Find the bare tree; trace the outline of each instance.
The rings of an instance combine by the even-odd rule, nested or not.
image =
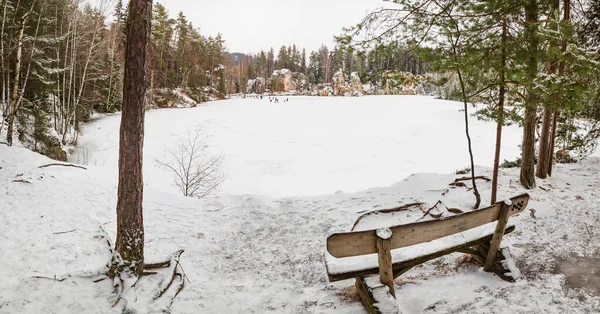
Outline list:
[[[187,137],[182,139],[177,145],[175,149],[167,149],[170,160],[166,162],[157,160],[160,165],[174,173],[175,184],[180,190],[184,196],[202,198],[208,195],[217,189],[224,182],[224,177],[220,169],[223,157],[221,155],[217,156],[212,156],[208,155],[204,148],[207,140],[207,136],[203,135],[202,128],[198,127],[191,131],[187,131]]]

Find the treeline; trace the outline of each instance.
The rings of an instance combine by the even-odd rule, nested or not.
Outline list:
[[[80,123],[88,119],[93,110],[104,112],[115,112],[121,109],[125,38],[124,29],[128,10],[120,0],[114,8],[83,6],[76,0],[0,0],[0,109],[3,118],[0,127],[0,134],[6,131],[7,144],[12,145],[14,136],[18,136],[23,142],[31,143],[32,149],[48,152],[47,146],[59,147],[76,142]],[[153,88],[181,88],[200,89],[206,92],[227,93],[226,52],[224,42],[220,35],[213,37],[203,36],[186,18],[182,11],[174,18],[170,18],[166,9],[158,2],[153,9],[149,73],[149,85]],[[59,150],[52,157],[64,160],[64,153]],[[106,23],[110,14],[113,20]]]
[[[479,113],[498,122],[492,204],[495,200],[502,132],[502,126],[515,121],[523,126],[520,184],[529,189],[536,186],[535,177],[544,178],[552,174],[553,156],[557,149],[578,149],[583,151],[595,148],[600,131],[599,76],[598,21],[600,9],[600,0],[587,1],[584,5],[566,0],[530,0],[524,1],[508,0],[475,2],[464,0],[430,1],[395,0],[395,7],[372,12],[360,23],[338,39],[346,47],[363,47],[400,38],[405,42],[414,43],[415,48],[429,47],[425,54],[432,53],[428,58],[434,72],[441,74],[447,86],[452,84],[452,98],[464,102],[466,112],[469,103],[486,103],[489,107]]]
[[[277,53],[271,47],[267,52],[261,51],[255,54],[232,53],[230,57],[235,71],[235,92],[244,92],[243,88],[248,80],[260,77],[268,79],[275,70],[286,69],[304,74],[308,79],[309,83],[313,84],[330,83],[335,72],[341,69],[348,78],[352,72],[357,72],[363,82],[374,82],[381,79],[381,74],[386,71],[396,71],[409,72],[415,74],[421,74],[428,71],[430,67],[428,63],[421,58],[419,53],[398,41],[380,43],[372,47],[365,49],[346,48],[337,46],[330,50],[327,46],[323,45],[317,50],[307,53],[304,48],[300,49],[295,45],[281,46]]]

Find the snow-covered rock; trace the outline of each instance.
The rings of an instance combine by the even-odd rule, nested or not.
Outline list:
[[[359,76],[357,72],[352,72],[350,76],[350,86],[353,91],[359,93],[364,93],[363,86],[363,85]]]
[[[258,77],[255,79],[249,79],[247,83],[246,89],[246,93],[249,93],[260,94],[264,93],[267,87],[266,80],[262,77]]]
[[[347,89],[346,88],[346,84],[344,76],[342,69],[339,69],[338,71],[334,73],[332,80],[332,83],[334,92],[334,96],[342,96],[346,93]]]
[[[426,77],[419,75],[413,75],[412,73],[406,72],[387,71],[382,74],[381,83],[382,88],[380,94],[391,95],[426,95],[424,86],[426,82]]]
[[[273,87],[273,92],[288,93],[292,93],[292,90],[296,94],[308,92],[309,88],[308,80],[306,76],[302,73],[297,72],[293,72],[288,69],[281,69],[273,72],[271,78],[269,79],[270,83],[269,85]]]

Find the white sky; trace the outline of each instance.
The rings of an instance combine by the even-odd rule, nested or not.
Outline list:
[[[385,4],[382,0],[154,0],[167,8],[171,17],[175,17],[178,12],[182,11],[189,21],[206,36],[221,33],[229,52],[256,53],[262,49],[266,51],[272,46],[276,53],[281,46],[295,44],[301,48],[306,48],[307,52],[318,49],[322,43],[332,48],[334,42],[333,36],[342,33],[342,27],[355,25],[364,17],[367,11],[375,9]]]

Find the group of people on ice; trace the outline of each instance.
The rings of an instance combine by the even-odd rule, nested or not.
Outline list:
[[[269,97],[269,101],[272,102],[278,103],[279,101],[278,97]],[[288,102],[289,100],[289,98],[285,98],[287,99],[282,100],[282,102]]]
[[[262,100],[263,99],[263,95],[242,95],[242,98],[247,98],[258,99]],[[273,97],[269,97],[269,102],[273,102],[278,103],[279,101],[278,97],[274,96]],[[282,102],[288,102],[289,100],[290,99],[286,97],[285,99],[282,99]]]

